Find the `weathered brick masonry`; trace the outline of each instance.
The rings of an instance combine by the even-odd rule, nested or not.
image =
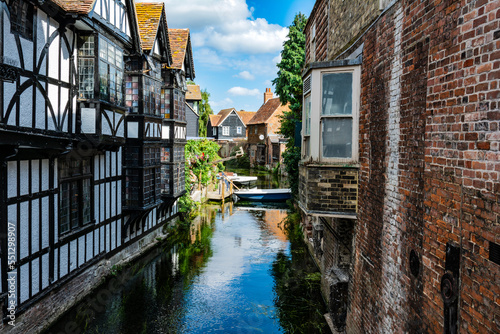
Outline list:
[[[450,329],[445,320],[445,304],[441,295],[441,279],[446,272],[458,270],[458,323],[460,332],[500,332],[500,266],[489,260],[490,243],[500,243],[499,195],[500,191],[499,112],[500,42],[500,1],[437,1],[398,1],[365,33],[361,84],[359,208],[350,307],[347,320],[347,331],[379,333],[408,332],[442,333]],[[454,265],[447,254],[447,244],[460,250],[460,261]],[[410,257],[414,265],[411,272]]]

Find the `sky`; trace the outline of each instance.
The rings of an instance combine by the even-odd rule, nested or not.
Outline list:
[[[275,91],[271,81],[277,76],[277,64],[280,60],[280,53],[292,22],[296,14],[300,12],[308,17],[316,0],[162,0],[166,5],[167,21],[169,28],[190,28],[195,72],[195,83],[210,93],[210,103],[215,115],[222,109],[233,108],[237,110],[257,111],[263,103],[263,95],[267,87]]]

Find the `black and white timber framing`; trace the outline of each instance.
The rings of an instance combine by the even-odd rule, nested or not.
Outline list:
[[[174,97],[183,98],[185,73],[195,73],[191,67],[183,71],[170,69],[171,59],[167,24],[160,24],[154,49],[146,53],[141,47],[134,2],[130,0],[107,0],[81,1],[92,6],[86,13],[80,8],[64,8],[60,1],[0,0],[0,303],[3,307],[3,318],[6,322],[7,304],[13,299],[20,314],[57,287],[65,284],[104,258],[109,257],[163,225],[177,215],[177,200],[184,192],[184,147],[186,140],[185,112],[173,110],[178,104],[184,108],[185,103],[175,103]],[[9,295],[7,278],[15,277],[16,295]],[[167,118],[161,107],[165,99],[171,109]],[[8,235],[16,239],[9,244]],[[12,262],[9,254],[16,254]]]

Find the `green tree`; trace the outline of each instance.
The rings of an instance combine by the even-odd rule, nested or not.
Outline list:
[[[202,100],[199,105],[199,136],[202,137],[206,137],[207,135],[207,126],[209,119],[209,115],[213,114],[212,108],[211,107],[208,101],[209,101],[210,94],[208,93],[206,89],[205,89],[201,91],[202,99]]]
[[[288,174],[293,195],[297,197],[299,176],[298,169],[298,163],[300,159],[300,149],[294,146],[295,128],[296,122],[300,122],[302,118],[302,101],[303,85],[301,73],[304,65],[305,57],[305,36],[304,31],[307,20],[305,15],[300,13],[295,16],[293,23],[289,27],[288,39],[283,44],[283,49],[281,52],[281,61],[277,64],[278,68],[277,78],[272,81],[275,86],[275,91],[280,97],[282,104],[290,103],[290,112],[284,112],[281,121],[281,126],[279,132],[288,139],[287,147],[284,153],[284,159],[285,169]]]

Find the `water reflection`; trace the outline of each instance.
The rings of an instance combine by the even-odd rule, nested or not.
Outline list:
[[[68,323],[77,326],[73,333],[254,333],[300,333],[294,330],[309,322],[306,333],[322,332],[325,323],[319,315],[323,314],[321,298],[310,289],[314,284],[304,285],[304,279],[294,278],[296,274],[307,275],[315,270],[303,253],[300,257],[279,225],[286,216],[286,210],[241,207],[228,203],[224,206],[205,206],[199,213],[189,230],[173,233],[165,249],[159,249],[113,278],[119,287],[111,292],[109,280],[87,300],[68,314],[51,329],[50,333],[68,333],[67,328]],[[96,310],[92,303],[97,303],[101,308]],[[315,289],[319,291],[317,283]]]

